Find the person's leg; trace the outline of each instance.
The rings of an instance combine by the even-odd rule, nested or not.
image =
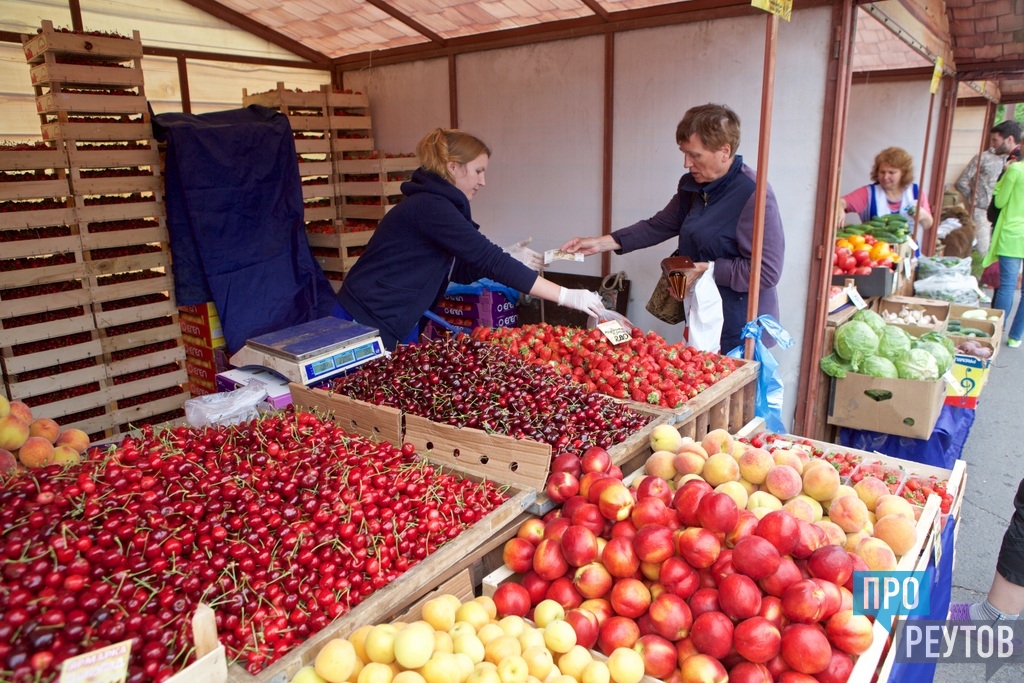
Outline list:
[[[999,286],[995,289],[992,307],[1004,311],[1006,321],[1008,321],[1011,314],[1020,263],[1020,259],[1006,256],[999,256]]]
[[[1024,305],[1018,302],[1013,319],[1008,332],[1008,339],[1019,341],[1024,339]]]
[[[991,225],[987,218],[985,210],[980,209],[976,209],[973,216],[976,227],[976,232],[975,236],[976,242],[976,249],[981,255],[985,255],[989,249],[991,234]]]

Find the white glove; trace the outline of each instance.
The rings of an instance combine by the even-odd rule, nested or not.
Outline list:
[[[563,287],[559,291],[558,304],[584,312],[594,317],[599,317],[604,310],[604,308],[601,297],[596,293],[585,289],[570,289]]]
[[[532,236],[503,249],[514,258],[522,263],[532,270],[537,271],[543,269],[543,258],[541,254],[527,247],[532,240]]]

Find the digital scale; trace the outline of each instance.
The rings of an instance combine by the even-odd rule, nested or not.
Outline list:
[[[235,366],[257,365],[269,368],[300,384],[307,386],[343,373],[386,354],[378,329],[329,316],[246,340],[246,345],[230,358],[230,363]]]

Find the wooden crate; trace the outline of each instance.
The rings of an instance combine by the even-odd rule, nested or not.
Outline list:
[[[297,410],[315,411],[328,415],[343,429],[370,439],[386,441],[395,445],[400,445],[404,439],[403,417],[400,410],[386,406],[379,406],[338,394],[308,387],[295,383],[289,385],[293,404]]]
[[[362,625],[379,623],[422,597],[426,591],[436,588],[442,582],[456,575],[465,568],[464,559],[478,557],[482,548],[495,536],[507,528],[533,500],[534,493],[513,488],[509,491],[510,499],[403,574],[401,578],[375,592],[361,603],[312,636],[308,640],[254,677],[236,664],[229,668],[229,678],[235,683],[287,683],[302,666],[311,662],[325,643],[335,637],[343,637]]]
[[[45,257],[66,254],[74,254],[74,262],[58,263],[0,271],[0,289],[76,279],[86,273],[80,238],[73,234],[67,236],[13,241],[3,243],[2,260]]]
[[[74,343],[62,344],[60,338],[45,339],[46,342],[52,342],[54,348],[19,355],[15,355],[15,350],[8,346],[0,347],[0,363],[3,367],[3,371],[9,376],[40,369],[87,358],[102,356],[102,346],[94,331],[80,336],[88,338],[83,340],[78,340]]]
[[[11,202],[4,209],[16,209],[0,212],[0,230],[17,230],[69,225],[74,223],[74,214],[71,206],[67,159],[62,148],[50,144],[29,149],[8,149],[0,146],[0,174],[27,178],[25,171],[47,171],[47,178],[17,179],[0,183],[0,202]],[[4,258],[14,258],[25,254],[24,242],[2,241]]]
[[[52,83],[60,83],[128,88],[143,87],[144,79],[141,69],[129,68],[118,66],[106,66],[51,63],[42,63],[30,69],[30,83],[36,87],[47,86]]]
[[[104,114],[143,114],[148,112],[148,103],[145,97],[138,94],[116,94],[90,93],[59,91],[53,91],[36,96],[35,100],[37,113],[42,114],[55,114],[61,112],[74,112]]]
[[[44,140],[61,140],[68,139],[94,141],[118,141],[143,140],[152,138],[152,126],[147,115],[142,121],[134,120],[126,122],[89,121],[83,122],[59,122],[45,123],[41,125],[41,133]]]
[[[148,218],[166,218],[165,204],[154,196],[146,195],[139,195],[145,199],[141,201],[129,201],[105,204],[80,205],[73,209],[78,222],[86,232],[90,223]]]
[[[40,341],[95,329],[95,321],[87,305],[53,312],[49,319],[42,319],[38,322],[14,327],[0,327],[1,342],[3,347],[9,347],[21,344]]]
[[[383,156],[382,152],[376,151],[376,158],[340,159],[334,162],[335,171],[340,175],[377,175],[379,180],[388,181],[387,175],[398,173],[411,173],[421,166],[416,156],[389,157]]]
[[[22,36],[22,47],[27,62],[33,64],[41,62],[47,53],[55,53],[86,56],[98,59],[111,59],[117,61],[123,61],[125,57],[132,58],[141,58],[143,54],[141,39],[138,31],[133,31],[132,38],[55,30],[51,20],[43,20],[37,35]]]
[[[57,168],[58,172],[48,179],[0,182],[0,201],[51,198],[63,198],[69,196],[69,184],[64,170]]]
[[[184,339],[176,316],[172,316],[165,319],[156,319],[159,324],[136,331],[115,335],[111,335],[111,328],[99,330],[101,346],[104,354],[114,354],[156,343],[173,341],[180,342]]]
[[[44,404],[32,406],[33,416],[37,418],[42,417],[54,419],[60,422],[60,418],[69,415],[98,408],[106,409],[109,403],[106,387],[101,386],[98,390],[65,399],[53,401]],[[70,388],[75,385],[66,385]]]

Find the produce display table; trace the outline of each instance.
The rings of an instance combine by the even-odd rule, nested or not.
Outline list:
[[[867,430],[858,430],[840,427],[837,442],[841,445],[867,451],[876,451],[898,458],[949,469],[960,458],[975,418],[975,410],[944,405],[932,434],[927,440],[904,437]]]

